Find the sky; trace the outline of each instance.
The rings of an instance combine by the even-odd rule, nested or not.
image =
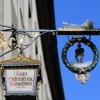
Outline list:
[[[62,50],[64,46],[68,41],[68,39],[67,35],[57,35],[58,48],[58,52],[60,64],[61,73],[63,86],[65,96],[65,100],[100,100],[100,61],[98,61],[98,63],[95,69],[91,71],[90,75],[90,79],[84,84],[81,84],[81,82],[75,79],[75,74],[68,70],[63,63],[62,58]],[[92,20],[94,24],[94,28],[100,28],[100,0],[54,0],[55,16],[56,25],[56,29],[63,27],[62,21],[63,23],[63,21],[76,24],[81,24],[85,22],[87,20]],[[93,53],[90,48],[85,45],[82,44],[82,45],[85,50],[84,55],[85,53],[84,61],[92,61],[93,59]],[[77,45],[72,46],[74,47],[70,47],[70,48],[68,51],[68,56],[67,56],[69,61],[71,62],[75,61],[74,54],[75,56],[75,52],[74,52],[77,47]],[[99,53],[100,53],[100,44],[99,39],[100,41],[100,36],[92,36],[91,39],[91,41],[95,44],[98,49]],[[80,35],[79,37],[81,37]],[[100,54],[98,55],[100,56]],[[71,36],[70,37],[71,39]],[[87,37],[88,39],[88,36]]]

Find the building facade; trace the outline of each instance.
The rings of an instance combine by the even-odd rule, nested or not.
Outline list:
[[[24,56],[29,58],[36,59],[41,61],[41,79],[42,81],[38,88],[38,96],[33,100],[64,100],[64,96],[61,78],[59,64],[57,49],[57,45],[56,34],[55,36],[50,33],[48,33],[40,37],[35,41],[34,41],[30,47],[24,50]],[[53,0],[0,0],[0,24],[14,27],[18,29],[55,29],[54,11],[53,4]],[[1,61],[17,57],[19,53],[19,50],[15,50],[11,52],[0,58]],[[5,96],[4,98],[5,93],[4,88],[2,84],[2,80],[0,76],[0,100],[5,100]],[[33,37],[35,37],[37,35],[42,34],[38,32],[37,33],[33,32],[29,32],[29,34]],[[4,48],[0,48],[0,54],[4,54],[3,53],[8,51],[9,49],[10,48],[2,49]],[[12,33],[13,32],[4,32],[5,35],[6,33],[7,40]],[[26,45],[29,41],[27,37],[26,37],[24,42],[25,42]],[[18,36],[16,38],[17,40],[21,38],[22,37]],[[3,27],[0,27],[0,29],[3,29]],[[18,44],[19,46],[21,45],[19,44]]]

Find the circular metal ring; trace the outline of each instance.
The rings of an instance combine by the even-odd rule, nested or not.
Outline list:
[[[62,51],[62,58],[63,62],[68,69],[73,72],[79,74],[83,74],[87,72],[89,72],[94,69],[98,62],[99,56],[99,54],[98,49],[97,49],[95,44],[88,39],[85,38],[87,37],[81,37],[83,38],[80,37],[76,37],[78,38],[73,38],[67,43],[65,45]],[[76,43],[76,42],[85,44],[86,45],[90,47],[94,55],[93,61],[91,65],[89,67],[81,68],[77,68],[71,65],[68,60],[66,54],[67,56],[67,53],[68,49]],[[85,71],[82,71],[83,70]]]

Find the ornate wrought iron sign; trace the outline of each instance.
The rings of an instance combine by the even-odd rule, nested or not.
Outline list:
[[[90,76],[89,72],[93,70],[96,66],[98,62],[99,56],[98,50],[96,46],[91,40],[86,38],[85,36],[81,37],[77,37],[75,36],[67,43],[66,43],[62,51],[62,58],[63,62],[67,68],[71,71],[75,73],[75,75],[76,79],[81,81],[82,84],[84,84],[86,80],[87,80],[91,77]],[[77,34],[78,32],[81,36],[81,34],[79,33],[86,32],[87,35],[89,31],[93,31],[93,25],[92,21],[86,21],[84,24],[80,25],[73,24],[65,25],[65,27],[63,28],[59,28],[59,33],[62,32],[66,32],[65,34],[69,33],[67,34],[71,35],[72,33],[72,36],[75,32]],[[91,51],[92,50],[94,57],[93,56],[93,61],[91,61],[83,62],[84,54],[84,48],[81,47],[81,45],[82,43],[89,47],[90,47]],[[75,51],[75,56],[76,62],[72,63],[69,62],[67,56],[67,52],[69,48],[75,44],[76,43],[78,43],[77,49]],[[64,24],[66,24],[65,22]],[[85,75],[86,74],[88,75]]]
[[[60,28],[57,30],[34,30],[30,29],[32,30],[21,29],[17,29],[13,27],[2,25],[0,25],[1,27],[5,27],[8,29],[4,29],[0,31],[12,32],[11,36],[9,38],[7,42],[5,36],[0,33],[0,38],[1,36],[0,42],[3,41],[1,44],[5,42],[6,45],[4,46],[5,45],[0,45],[3,48],[7,46],[8,45],[8,46],[11,50],[8,51],[1,55],[0,56],[1,57],[10,52],[16,49],[20,49],[20,54],[23,55],[23,50],[24,50],[30,46],[36,39],[42,35],[44,35],[46,33],[52,33],[53,36],[55,32],[58,32],[58,35],[83,35],[83,36],[83,37],[74,37],[70,40],[69,41],[64,47],[62,51],[62,58],[65,65],[69,70],[75,73],[76,73],[76,79],[81,81],[81,83],[85,83],[85,80],[88,80],[90,76],[89,73],[91,71],[95,68],[98,62],[99,56],[98,50],[95,44],[89,39],[88,39],[85,37],[84,36],[85,35],[100,35],[100,29],[97,29],[93,28],[93,22],[89,20],[86,20],[86,22],[80,25],[75,24],[71,24],[64,22],[62,23],[65,25],[64,28]],[[93,61],[91,61],[87,63],[88,62],[83,62],[84,54],[84,48],[81,48],[81,45],[82,43],[89,47],[93,51],[93,55],[94,55]],[[75,63],[70,63],[68,60],[67,55],[66,57],[68,49],[76,43],[78,43],[78,47],[75,52],[76,53],[75,58],[77,62]],[[42,32],[41,34],[34,36],[36,37],[31,37],[29,33],[27,32]],[[24,39],[25,41],[26,37],[30,40],[28,44],[24,44]],[[17,36],[19,35],[23,36],[19,39],[19,41],[16,39],[16,35]],[[87,74],[87,77],[86,77],[83,75]],[[12,41],[12,44],[10,44],[10,41]],[[19,46],[18,44],[19,44],[21,45]],[[79,58],[80,55],[80,60]],[[80,76],[77,75],[79,74]],[[18,42],[20,43],[16,43]],[[7,43],[8,41],[8,44]]]
[[[77,74],[80,74],[80,79],[76,74],[76,79],[81,80],[81,83],[85,83],[86,82],[84,81],[89,79],[89,75],[88,76],[88,78],[87,78],[83,75],[86,74],[88,71],[88,74],[90,73],[89,72],[95,68],[98,62],[99,56],[98,50],[96,46],[97,45],[93,45],[95,44],[88,39],[85,38],[87,37],[81,37],[83,38],[79,37],[75,38],[77,37],[73,38],[67,43],[66,44],[63,49],[62,52],[62,58],[65,65],[69,70]],[[91,48],[92,52],[93,50],[94,58],[92,62],[85,63],[82,61],[84,56],[84,50],[85,49],[81,48],[81,43],[82,43],[86,45]],[[77,62],[73,64],[69,62],[67,56],[66,57],[68,49],[76,43],[77,42],[78,44],[79,42],[78,47],[75,51],[76,55],[75,54],[75,58]],[[78,59],[78,56],[80,56],[80,59]]]

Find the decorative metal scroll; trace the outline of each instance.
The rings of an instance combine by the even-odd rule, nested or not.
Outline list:
[[[12,50],[20,49],[20,53],[18,54],[23,54],[23,51],[29,47],[30,46],[31,46],[34,41],[39,37],[47,33],[52,33],[50,34],[55,35],[55,32],[57,32],[57,30],[43,30],[45,29],[41,30],[29,29],[16,29],[16,28],[4,25],[0,25],[0,27],[5,27],[5,29],[0,30],[1,31],[0,34],[0,41],[1,45],[0,43],[0,48],[4,48],[3,49],[7,47],[11,48],[10,49],[10,50],[6,52],[1,55],[0,56],[1,57],[9,53],[10,52],[14,51]],[[10,38],[9,36],[7,41],[6,36],[1,32],[12,32],[12,35],[11,33]],[[35,34],[33,38],[29,33],[30,32],[35,32],[32,34]],[[37,35],[36,31],[37,32],[41,32],[42,33]],[[27,44],[26,43],[25,41],[26,39],[29,40]],[[19,37],[20,34],[20,38],[18,39],[15,38]]]
[[[1,30],[0,35],[0,48],[3,48],[1,49],[6,48],[8,47],[6,36]]]
[[[92,42],[88,39],[85,38],[87,37],[81,37],[83,38],[80,37],[76,37],[78,38],[73,38],[67,43],[66,44],[63,49],[62,52],[62,56],[63,62],[68,69],[73,72],[77,74],[84,74],[88,72],[89,72],[94,69],[98,62],[99,56],[98,50],[93,42]],[[93,52],[94,56],[93,62],[92,63],[89,67],[81,68],[77,68],[75,67],[71,64],[70,63],[68,60],[67,56],[67,52],[69,48],[75,44],[76,42],[85,44],[86,45],[90,47]]]

